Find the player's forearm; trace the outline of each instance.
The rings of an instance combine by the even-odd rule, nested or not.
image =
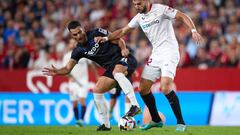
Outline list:
[[[124,40],[123,39],[119,39],[118,41],[118,45],[121,49],[122,50],[126,49],[126,45]]]
[[[114,31],[114,32],[109,34],[107,37],[109,41],[111,41],[119,39],[125,35],[125,31],[124,33],[123,29],[121,29]]]
[[[66,75],[70,73],[72,71],[66,68],[68,67],[63,67],[59,69],[58,69],[55,71],[56,75]]]
[[[196,30],[196,28],[191,18],[187,15],[183,13],[178,11],[177,15],[177,19],[178,18],[182,19],[185,24],[193,31],[194,30]]]

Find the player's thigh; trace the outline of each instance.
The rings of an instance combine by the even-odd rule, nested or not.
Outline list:
[[[142,95],[146,95],[150,93],[153,82],[153,81],[147,79],[141,78],[140,85],[139,86],[140,94]]]
[[[94,89],[93,90],[94,93],[104,93],[108,91],[115,86],[113,85],[116,85],[116,81],[113,79],[105,76],[101,76],[98,80]]]
[[[116,64],[112,73],[114,75],[116,73],[125,73],[123,74],[127,75],[127,67],[123,65],[119,64]]]
[[[154,67],[150,65],[145,65],[145,66],[142,73],[141,78],[146,79],[144,80],[149,80],[153,82],[155,82],[158,78],[159,80],[160,74],[161,76],[161,71],[159,67]]]
[[[161,67],[161,78],[160,83],[161,89],[164,94],[168,94],[171,90],[171,86],[173,82],[173,80],[176,74],[176,70],[178,62],[178,59],[169,59],[171,60],[164,61]]]
[[[179,60],[179,56],[176,54],[171,55],[173,56],[169,56],[167,57],[162,61],[160,65],[161,71],[161,77],[168,77],[172,79],[173,80],[176,74],[177,64],[178,66]]]

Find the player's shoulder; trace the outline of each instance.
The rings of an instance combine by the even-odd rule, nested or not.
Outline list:
[[[141,18],[143,14],[139,13],[137,13],[132,19],[136,20],[135,21],[139,20],[139,18]]]
[[[104,36],[108,35],[108,30],[101,28],[96,28],[88,32],[90,35],[99,36]]]
[[[81,46],[79,42],[76,47],[72,50],[71,54],[78,54],[84,52],[84,47],[82,45]]]
[[[160,10],[158,9],[163,10],[167,7],[167,5],[159,4],[160,3],[155,3],[153,4],[152,5],[152,6],[153,9],[157,9]]]

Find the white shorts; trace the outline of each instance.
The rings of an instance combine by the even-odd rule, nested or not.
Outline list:
[[[70,100],[73,101],[79,100],[79,98],[86,98],[88,93],[88,89],[87,87],[79,86],[79,84],[75,82],[69,82],[69,83],[68,87],[69,91]]]
[[[153,81],[154,82],[161,77],[168,77],[172,79],[174,79],[176,73],[176,69],[179,61],[179,58],[176,54],[176,57],[167,58],[167,57],[163,59],[159,60],[154,59],[150,58],[148,64],[146,64],[143,70],[142,77],[142,78]]]

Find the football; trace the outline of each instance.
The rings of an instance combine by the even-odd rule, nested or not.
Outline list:
[[[118,128],[119,126],[120,131],[126,131],[133,130],[136,126],[136,121],[133,117],[127,116],[125,116],[121,118],[118,123]]]

